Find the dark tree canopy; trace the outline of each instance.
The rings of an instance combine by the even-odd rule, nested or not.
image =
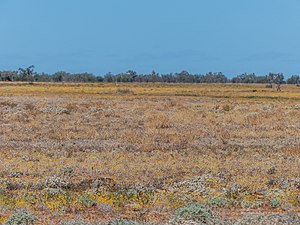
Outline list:
[[[26,68],[20,68],[18,69],[19,73],[19,75],[22,81],[28,81],[33,82],[34,80],[34,67],[35,69],[34,65],[32,65]]]
[[[292,84],[300,84],[300,79],[299,75],[290,76],[285,82],[283,73],[270,73],[266,75],[261,75],[259,76],[254,73],[245,73],[235,76],[231,79],[221,72],[209,72],[205,74],[192,74],[185,70],[180,72],[172,73],[160,74],[155,71],[154,70],[147,74],[140,74],[133,70],[128,70],[127,72],[123,73],[114,74],[110,72],[104,75],[97,75],[90,73],[70,73],[63,71],[59,71],[53,74],[39,73],[34,71],[35,67],[32,65],[26,68],[19,68],[18,71],[0,71],[0,81],[15,81],[38,82],[117,82],[152,82],[175,83],[258,83],[267,84],[271,87],[276,87],[279,91],[282,83]]]

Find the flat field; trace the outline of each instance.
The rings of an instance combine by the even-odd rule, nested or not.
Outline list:
[[[207,84],[98,84],[0,83],[0,224],[17,218],[12,216],[28,212],[36,216],[35,224],[85,224],[74,221],[83,221],[87,223],[114,221],[122,219],[124,223],[116,222],[110,224],[134,224],[124,222],[131,220],[156,224],[193,224],[181,222],[185,219],[191,221],[193,215],[206,224],[243,224],[242,220],[247,216],[254,214],[263,215],[276,214],[287,220],[300,213],[300,87],[285,85],[280,93],[261,85]],[[191,207],[199,208],[208,210],[210,218],[206,218],[207,214],[196,215]]]

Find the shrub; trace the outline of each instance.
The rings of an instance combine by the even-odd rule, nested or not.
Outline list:
[[[187,206],[183,208],[181,208],[177,210],[176,211],[171,222],[171,224],[179,224],[190,221],[193,222],[198,222],[196,223],[200,225],[203,224],[208,224],[212,222],[212,214],[211,210],[207,208],[203,205],[199,203],[195,203]]]
[[[189,180],[185,180],[174,184],[173,186],[175,189],[175,190],[179,189],[183,189],[188,193],[200,193],[207,194],[211,192],[211,188],[207,187],[208,185],[208,181],[213,178],[210,174],[203,174],[203,175],[195,177]]]
[[[56,189],[60,188],[65,189],[69,189],[71,187],[71,183],[66,179],[63,177],[61,177],[56,175],[54,176],[45,178],[41,185],[45,188],[56,188]]]
[[[214,197],[210,198],[209,203],[210,205],[220,207],[225,207],[228,203],[227,199],[223,198],[225,197],[220,196],[218,197]]]
[[[224,190],[224,193],[227,198],[237,199],[244,191],[245,188],[240,185],[236,183],[235,183],[228,188]]]
[[[120,88],[115,92],[118,94],[133,94],[133,91],[128,88]]]
[[[224,105],[223,108],[223,110],[227,112],[231,110],[231,107],[228,105]]]
[[[26,211],[22,210],[24,211],[19,211],[19,212],[11,216],[5,224],[8,225],[33,225],[36,219],[36,217],[32,214],[30,212]]]
[[[278,215],[274,214],[276,215],[250,215],[246,217],[242,218],[235,223],[233,224],[238,225],[254,225],[273,224],[289,225],[296,224],[300,224],[300,219],[298,216]]]
[[[62,222],[61,225],[90,225],[92,224],[82,220],[69,220],[71,221]]]
[[[108,225],[142,225],[141,223],[133,221],[125,220],[116,220],[118,221],[113,221],[108,223]]]
[[[83,194],[83,195],[79,197],[79,201],[86,207],[91,207],[96,205],[96,202],[92,199],[91,198],[89,195],[85,194]]]
[[[273,166],[267,170],[267,173],[270,175],[275,174],[277,170],[276,167]]]
[[[282,199],[276,198],[272,198],[270,201],[272,207],[275,208],[279,207],[280,206],[282,201],[280,200]]]
[[[59,188],[45,188],[44,190],[46,193],[48,198],[52,198],[59,195],[66,195],[67,193],[63,190]]]
[[[70,114],[70,111],[66,108],[61,107],[47,106],[49,107],[41,108],[39,111],[43,113],[48,113],[63,114]]]
[[[81,220],[73,220],[62,222],[61,225],[151,225],[147,223],[140,223],[135,221],[127,220],[122,220],[118,219],[120,220],[115,220],[107,222],[97,222],[91,223]]]

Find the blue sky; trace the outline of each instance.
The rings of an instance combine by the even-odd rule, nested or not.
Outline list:
[[[34,64],[38,72],[46,72],[51,73],[62,70],[72,72],[91,72],[98,74],[125,72],[130,69],[145,73],[155,70],[162,73],[173,72],[184,70],[194,73],[217,72],[221,71],[230,76],[246,72],[254,72],[258,74],[264,74],[270,72],[283,72],[288,76],[292,74],[300,74],[300,0],[294,0],[184,0],[53,0],[0,0],[0,70],[14,70]]]

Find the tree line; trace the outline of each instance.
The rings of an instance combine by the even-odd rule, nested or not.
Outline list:
[[[217,72],[213,73],[211,72],[204,74],[192,74],[186,71],[182,71],[177,73],[160,74],[154,71],[148,74],[138,74],[136,71],[130,70],[124,73],[115,74],[109,73],[102,75],[97,75],[90,73],[70,73],[62,71],[53,74],[37,73],[34,69],[33,65],[26,68],[20,68],[15,71],[0,71],[0,81],[14,81],[37,82],[151,82],[174,83],[259,83],[271,85],[276,84],[280,89],[280,84],[300,84],[300,75],[293,75],[286,80],[282,73],[271,73],[261,76],[257,75],[254,73],[245,73],[229,78],[221,72]]]

